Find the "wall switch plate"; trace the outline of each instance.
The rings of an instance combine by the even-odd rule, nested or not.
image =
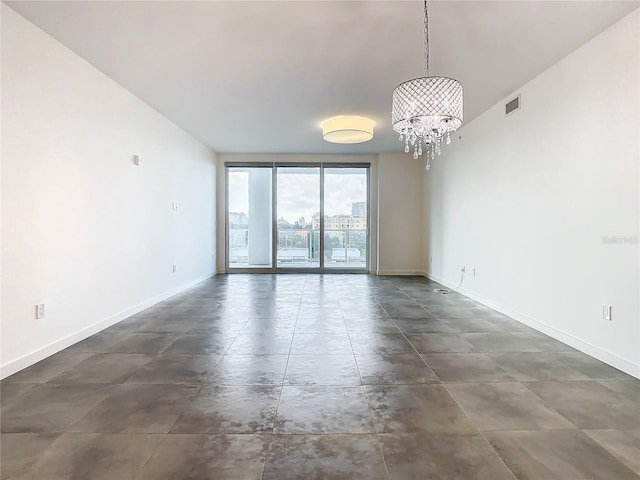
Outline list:
[[[172,210],[174,211],[178,211],[178,204],[177,202],[173,202],[172,205]]]
[[[134,155],[133,157],[133,161],[134,165],[139,166],[141,162],[141,161],[138,155]]]
[[[177,269],[177,267],[178,266],[174,265],[172,267],[172,273],[176,273]]]
[[[40,304],[36,305],[36,319],[42,319],[45,315],[45,304]]]
[[[473,268],[473,277],[477,276],[476,275],[476,268]]]
[[[611,321],[612,319],[612,306],[608,305],[603,305],[602,308],[602,319],[607,320]]]

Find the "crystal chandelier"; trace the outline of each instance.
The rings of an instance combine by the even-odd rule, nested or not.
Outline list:
[[[401,83],[394,89],[392,105],[392,124],[395,131],[400,133],[400,140],[405,142],[405,152],[409,154],[410,146],[414,149],[413,156],[414,160],[423,154],[423,144],[427,154],[426,170],[430,169],[430,161],[437,155],[441,154],[441,142],[450,143],[450,133],[456,130],[461,126],[463,118],[463,87],[457,80],[447,77],[429,75],[429,56],[428,15],[427,0],[424,0],[424,50],[425,76]]]

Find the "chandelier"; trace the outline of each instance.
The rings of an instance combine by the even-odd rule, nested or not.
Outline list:
[[[461,84],[453,78],[429,75],[429,48],[427,0],[424,0],[424,50],[425,76],[407,81],[400,84],[394,89],[392,105],[392,126],[395,131],[400,133],[400,140],[405,142],[404,152],[408,153],[413,146],[413,158],[416,159],[423,154],[423,145],[427,155],[426,170],[430,169],[430,162],[436,155],[441,153],[441,145],[443,141],[450,143],[450,133],[457,130],[461,126],[463,118],[463,89]]]

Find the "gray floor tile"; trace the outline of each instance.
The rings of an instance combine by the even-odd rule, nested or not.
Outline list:
[[[111,353],[126,353],[149,354],[157,354],[161,352],[174,342],[178,338],[179,334],[173,333],[137,333],[128,334],[109,346],[107,350]]]
[[[631,379],[633,378],[623,372],[581,352],[574,351],[572,352],[562,352],[557,354],[559,359],[564,363],[572,367],[592,379]]]
[[[2,410],[2,422],[1,427],[3,433],[33,433],[64,432],[67,428],[85,415],[113,391],[113,385],[62,385],[40,384],[35,386],[22,395],[19,402],[13,403]]]
[[[135,374],[129,378],[128,383],[169,384],[201,384],[205,382],[219,361],[222,356],[216,355],[175,355],[163,354],[158,356]]]
[[[421,306],[412,301],[412,304],[395,304],[391,303],[387,305],[383,305],[387,314],[393,319],[413,319],[417,318],[422,319],[426,319],[433,318],[433,315]]]
[[[487,307],[463,306],[439,306],[431,305],[428,309],[435,317],[443,320],[460,319],[471,319],[478,318],[487,313],[488,311]]]
[[[373,433],[373,427],[369,410],[361,387],[325,386],[284,386],[282,392],[274,432],[282,434],[315,434],[338,433]]]
[[[427,363],[443,383],[458,382],[496,382],[513,381],[514,378],[497,365],[494,361],[485,354],[463,353],[445,353],[443,354],[437,354],[421,355]]]
[[[240,333],[248,322],[248,319],[238,319],[217,318],[213,319],[201,319],[189,330],[185,333],[202,334],[235,334]]]
[[[288,355],[224,355],[207,380],[207,383],[218,385],[281,385],[283,381],[288,359]]]
[[[598,382],[611,390],[616,392],[633,402],[640,403],[640,379],[634,379],[607,379],[599,380]]]
[[[277,435],[272,438],[264,474],[263,480],[279,480],[290,478],[309,480],[386,480],[387,477],[378,441],[375,435],[344,435],[328,434],[326,435]]]
[[[7,378],[3,379],[3,385],[10,383],[45,383],[58,375],[91,356],[91,353],[69,353],[61,352],[47,358]]]
[[[456,333],[499,333],[503,331],[500,327],[494,323],[481,318],[471,318],[467,319],[452,319],[442,320],[442,324],[447,326],[450,331]]]
[[[617,430],[613,429],[605,430],[583,430],[586,434],[630,468],[637,474],[640,475],[640,428],[628,430]]]
[[[515,382],[508,383],[460,384],[447,384],[447,389],[477,427],[481,430],[560,429],[573,429],[574,425],[552,408],[548,406],[522,384]]]
[[[243,333],[256,333],[279,334],[279,333],[290,334],[294,332],[297,319],[295,315],[290,317],[268,318],[262,317],[262,316],[253,318],[246,323],[243,329]]]
[[[548,405],[554,408],[577,426],[584,429],[603,429],[618,428],[622,429],[640,427],[640,405],[629,400],[623,396],[610,390],[596,381],[574,382],[566,381],[562,382],[526,382],[525,385],[537,395]]]
[[[173,434],[165,437],[153,456],[144,468],[138,480],[211,479],[240,480],[261,480],[268,447],[268,438],[257,435],[231,435]]]
[[[399,329],[391,319],[382,317],[383,318],[369,317],[362,318],[363,314],[358,312],[351,314],[345,312],[345,323],[349,334],[370,333],[400,333]]]
[[[390,355],[386,354],[368,355],[356,355],[356,360],[362,381],[363,385],[407,384],[437,383],[438,379],[431,369],[429,368],[419,355],[413,353],[411,354],[398,354]]]
[[[67,429],[71,432],[102,433],[167,433],[198,392],[198,387],[181,385],[161,385],[126,384],[114,386],[114,392],[110,395],[78,421]]]
[[[108,383],[115,384],[124,382],[156,357],[152,355],[128,354],[94,354],[58,375],[52,378],[48,383],[61,384],[89,384]]]
[[[320,354],[325,355],[330,354],[347,355],[353,355],[351,343],[348,335],[328,334],[318,334],[296,333],[293,338],[291,349],[291,355],[301,355]]]
[[[539,353],[531,353],[511,352],[509,353],[491,353],[487,354],[492,360],[515,379],[523,381],[546,380],[588,380],[589,378],[572,367],[560,361],[554,353],[543,352]]]
[[[514,476],[484,438],[476,434],[461,434],[422,433],[420,434],[388,434],[378,435],[382,444],[384,457],[391,480],[455,479],[466,480],[515,480]]]
[[[177,338],[167,349],[163,351],[164,354],[179,355],[207,355],[216,354],[221,355],[225,353],[237,336],[236,334],[197,334],[187,333]]]
[[[542,350],[532,342],[532,339],[520,336],[521,334],[515,333],[472,333],[460,334],[464,339],[474,346],[476,351],[481,352],[541,352]]]
[[[5,480],[26,473],[38,459],[39,455],[61,434],[57,433],[53,434],[33,433],[9,433],[0,435],[0,479]]]
[[[123,338],[128,333],[121,331],[109,331],[105,330],[75,344],[62,351],[65,353],[105,353],[110,351],[110,347],[119,340]]]
[[[323,334],[348,335],[347,329],[343,318],[310,318],[298,317],[295,328],[295,333],[308,334],[312,333]]]
[[[114,434],[95,433],[64,433],[51,444],[38,458],[25,475],[17,475],[16,480],[38,479],[55,480],[96,480],[135,479],[140,471],[162,440],[162,435]]]
[[[452,329],[448,325],[441,321],[434,318],[420,319],[399,319],[397,318],[393,320],[401,332],[406,333],[454,333]]]
[[[406,334],[407,338],[419,354],[440,353],[448,353],[475,352],[476,350],[473,345],[466,340],[461,335],[457,334],[425,333],[417,333],[413,334]]]
[[[347,355],[292,355],[289,357],[284,383],[286,385],[361,385],[360,377],[353,354]]]
[[[136,330],[137,332],[152,333],[185,333],[201,321],[201,319],[195,318],[185,318],[177,316],[176,317],[160,318],[155,319],[146,323],[141,327]]]
[[[637,475],[594,441],[580,431],[556,430],[558,431],[536,431],[492,432],[485,434],[495,449],[519,480],[563,479],[580,480],[625,480],[638,479]]]
[[[411,354],[416,352],[409,342],[408,342],[403,334],[377,334],[373,333],[369,334],[365,334],[356,333],[350,335],[351,344],[356,355],[385,354],[389,355],[396,354]]]
[[[272,433],[281,387],[269,386],[230,386],[204,385],[176,423],[170,432],[174,433]]]
[[[377,433],[396,433],[400,434],[424,432],[433,433],[477,433],[476,429],[448,392],[440,385],[395,385],[391,386],[365,386],[365,391]]]
[[[231,355],[252,354],[289,354],[293,338],[293,334],[260,334],[240,333],[226,352]]]
[[[3,412],[7,408],[12,404],[19,401],[22,396],[30,389],[38,384],[12,383],[4,383],[4,380],[0,386],[0,408]]]

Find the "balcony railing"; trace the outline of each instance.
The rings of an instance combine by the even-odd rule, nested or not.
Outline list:
[[[277,231],[277,266],[286,267],[319,268],[320,264],[320,232],[316,229],[279,229]],[[363,229],[334,229],[325,231],[324,262],[325,268],[352,268],[367,267],[367,231]],[[231,268],[251,268],[248,242],[249,237],[247,228],[233,228],[229,228],[229,263]]]

